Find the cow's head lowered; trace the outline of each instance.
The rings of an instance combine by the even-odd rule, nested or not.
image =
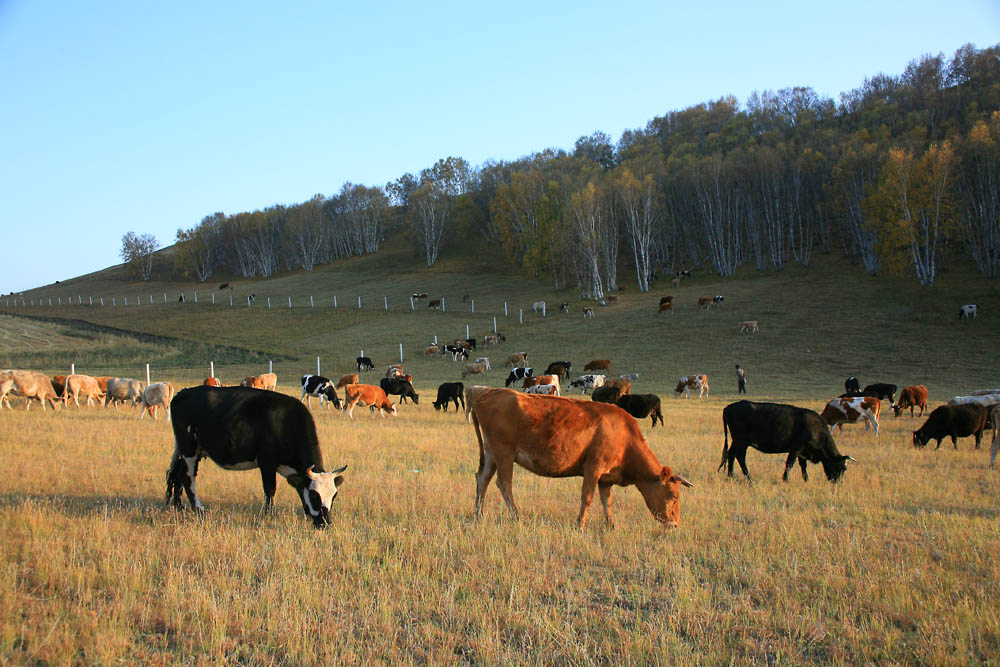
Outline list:
[[[655,518],[668,528],[675,528],[679,526],[680,510],[680,486],[693,487],[693,485],[682,476],[673,472],[669,466],[663,466],[657,479],[635,484],[641,493],[648,508]]]
[[[305,480],[297,476],[289,477],[288,482],[299,490],[303,499],[303,506],[312,519],[316,528],[325,528],[330,522],[330,511],[332,503],[344,481],[344,477],[338,474],[346,470],[347,465],[333,471],[314,473],[312,465],[305,471]]]

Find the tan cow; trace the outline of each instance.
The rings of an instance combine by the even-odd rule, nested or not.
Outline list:
[[[744,333],[747,332],[751,333],[755,333],[759,332],[758,321],[754,320],[750,320],[746,321],[737,322],[737,326],[740,333]]]
[[[335,389],[345,387],[351,384],[357,384],[359,377],[357,373],[342,375],[335,385]]]
[[[675,390],[675,399],[684,394],[685,398],[689,398],[691,390],[698,390],[699,394],[699,398],[709,395],[709,389],[708,376],[705,374],[695,374],[681,377]]]
[[[429,346],[425,348],[424,353],[423,353],[425,357],[434,355],[438,353],[440,349],[438,345],[434,344]]]
[[[343,409],[353,420],[353,409],[356,404],[371,406],[379,409],[380,414],[384,419],[386,411],[396,417],[396,406],[389,401],[385,393],[380,387],[364,384],[353,384],[345,386],[345,400]]]
[[[26,410],[30,410],[30,406],[32,399],[39,401],[45,411],[45,400],[49,401],[54,409],[57,409],[57,401],[58,397],[50,377],[42,373],[32,371],[12,370],[0,373],[0,409],[5,403],[8,409],[12,409],[7,395],[11,394],[26,398]]]
[[[471,414],[480,450],[480,463],[477,475],[475,515],[480,517],[485,493],[494,475],[498,476],[497,484],[508,507],[515,517],[519,514],[512,493],[513,467],[515,463],[540,476],[549,477],[583,476],[583,480],[578,526],[583,529],[595,491],[599,491],[607,523],[614,525],[610,510],[612,486],[636,485],[652,515],[666,527],[679,526],[680,487],[693,485],[667,466],[661,466],[642,435],[636,420],[616,406],[597,402],[585,402],[557,397],[529,396],[509,390],[496,388],[483,391],[472,406]]]
[[[112,377],[107,381],[107,389],[105,401],[105,408],[109,407],[113,403],[117,411],[119,403],[128,402],[133,406],[142,401],[142,395],[144,387],[142,382],[133,379]]]
[[[509,355],[506,361],[506,365],[512,367],[517,366],[521,366],[523,367],[526,363],[527,352],[520,352]]]
[[[97,400],[99,406],[104,400],[104,396],[105,392],[101,391],[99,384],[96,378],[82,374],[74,374],[66,377],[66,384],[64,394],[64,402],[67,407],[71,398],[77,407],[80,407],[79,400],[80,395],[85,396],[87,408],[91,406],[93,400]]]
[[[628,395],[631,390],[631,381],[624,378],[607,378],[604,383],[603,387],[611,387],[618,388],[621,396]]]
[[[240,386],[243,387],[247,387],[257,389],[265,389],[264,381],[261,376],[248,376],[241,381]]]
[[[158,408],[162,406],[165,411],[165,419],[169,418],[170,414],[170,404],[174,394],[174,389],[171,383],[167,382],[151,383],[142,393],[140,419],[144,417],[147,410],[153,419],[156,420]]]
[[[836,398],[828,402],[820,416],[829,427],[831,434],[835,426],[841,431],[843,423],[857,423],[862,419],[866,420],[865,432],[872,426],[877,438],[879,427],[878,421],[881,403],[878,398],[863,396],[861,397],[848,397]]]
[[[277,379],[277,375],[274,373],[265,373],[258,376],[262,381],[264,389],[273,391],[276,390]]]
[[[477,363],[467,364],[461,375],[462,379],[465,379],[468,375],[477,374],[486,375],[486,365],[481,362],[475,362]]]

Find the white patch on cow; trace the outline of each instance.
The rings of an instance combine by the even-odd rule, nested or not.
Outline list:
[[[196,468],[198,460],[198,456],[193,457],[182,457],[187,467],[187,472],[189,480],[191,494],[194,499],[194,505],[196,509],[200,510],[204,509],[197,495],[196,488]]]

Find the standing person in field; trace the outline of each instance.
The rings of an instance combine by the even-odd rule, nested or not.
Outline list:
[[[746,384],[747,386],[747,381],[745,371],[739,364],[734,365],[736,369],[736,373],[738,384],[738,393],[747,393]]]

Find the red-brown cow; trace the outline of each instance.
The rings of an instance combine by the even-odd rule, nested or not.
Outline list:
[[[544,396],[528,396],[507,389],[484,389],[470,407],[480,451],[475,510],[476,517],[480,515],[485,492],[494,474],[498,474],[498,486],[509,509],[515,516],[519,514],[512,495],[513,464],[517,463],[529,471],[544,477],[583,476],[583,481],[578,525],[582,528],[595,491],[599,491],[607,522],[614,525],[610,510],[612,486],[636,485],[653,516],[667,527],[679,526],[680,487],[693,485],[667,466],[661,466],[640,432],[637,422],[618,407],[603,403]]]
[[[353,408],[357,404],[372,406],[379,409],[380,415],[384,418],[386,412],[396,416],[396,407],[388,400],[385,392],[380,387],[364,384],[353,384],[345,387],[345,396],[344,409],[353,420]]]
[[[896,404],[891,406],[896,417],[900,416],[901,412],[906,408],[910,408],[912,418],[914,415],[914,408],[919,406],[921,418],[926,409],[928,398],[928,391],[925,385],[906,386],[900,393],[899,398]]]
[[[218,387],[222,387],[221,381],[217,378],[213,377],[209,377],[204,380],[203,385],[205,386]]]

